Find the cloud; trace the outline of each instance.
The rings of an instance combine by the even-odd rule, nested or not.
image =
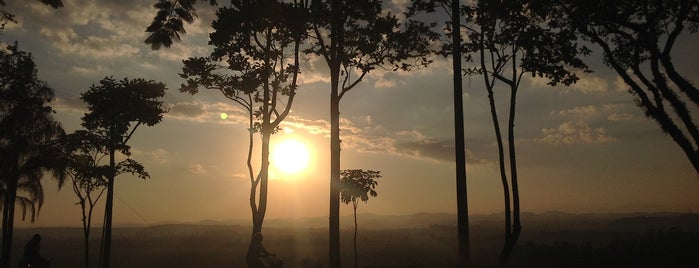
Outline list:
[[[396,86],[397,84],[395,80],[388,80],[383,77],[382,77],[375,82],[374,85],[375,88],[391,88]]]
[[[307,131],[308,133],[316,135],[321,134],[329,137],[330,131],[330,125],[328,121],[324,120],[315,120],[305,119],[298,116],[293,115],[289,115],[281,124],[284,126],[291,127],[297,129],[301,129]]]
[[[569,121],[562,124],[555,128],[545,128],[541,130],[543,137],[536,140],[537,142],[557,145],[564,144],[568,145],[575,144],[597,144],[611,142],[616,140],[615,138],[608,135],[604,127],[594,128],[590,127],[588,123],[581,121],[577,121],[573,122]]]
[[[422,139],[424,140],[399,141],[395,143],[396,150],[397,152],[417,157],[429,158],[441,161],[454,161],[455,154],[453,140],[452,142],[432,140]]]
[[[207,173],[207,171],[202,164],[198,163],[193,163],[195,164],[190,164],[187,168],[188,172],[193,173],[191,174],[199,175]]]
[[[596,106],[592,105],[587,105],[589,106],[580,106],[569,109],[563,110],[556,110],[552,111],[552,114],[554,114],[562,116],[571,116],[582,117],[584,118],[593,116],[599,113],[600,109]]]
[[[196,118],[202,115],[206,112],[204,108],[204,104],[200,102],[192,101],[194,102],[179,102],[171,105],[170,107],[169,114],[176,117],[178,116],[187,117],[192,117]]]
[[[170,154],[167,150],[160,148],[154,150],[148,151],[140,150],[132,147],[131,153],[131,157],[138,161],[138,158],[143,159],[147,159],[159,164],[164,164],[170,162]]]
[[[199,101],[194,101],[190,102],[177,102],[169,105],[170,109],[169,111],[165,116],[172,119],[198,122],[202,123],[207,122],[214,122],[226,124],[248,124],[248,113],[241,108],[233,104],[221,102],[211,103],[207,103]],[[226,119],[221,118],[222,113],[227,114]]]
[[[610,114],[607,119],[610,121],[618,122],[621,121],[629,121],[633,119],[635,117],[631,114],[627,113],[612,113],[614,114]]]
[[[633,119],[634,115],[628,112],[632,107],[627,104],[603,104],[601,105],[595,105],[577,106],[569,109],[557,110],[552,111],[551,114],[563,117],[575,118],[575,119],[588,121],[594,119],[601,119],[603,118],[609,121],[619,122],[620,121],[628,121]]]
[[[607,94],[609,90],[609,85],[608,81],[598,76],[596,76],[590,73],[585,74],[577,74],[580,76],[580,80],[576,83],[570,86],[577,90],[585,94]]]
[[[57,111],[63,111],[74,112],[87,113],[87,107],[81,99],[77,98],[57,98],[52,102],[52,107]]]
[[[576,72],[576,73],[580,79],[576,83],[569,86],[557,86],[555,90],[560,90],[564,92],[570,92],[575,91],[587,95],[605,95],[610,93],[610,83],[605,79],[601,77],[595,75],[591,73],[586,73]],[[536,88],[543,88],[550,87],[547,83],[549,82],[548,78],[536,76],[534,77],[530,76],[526,76],[530,81],[532,86]]]

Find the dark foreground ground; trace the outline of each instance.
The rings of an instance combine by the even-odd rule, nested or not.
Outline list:
[[[516,267],[699,267],[699,214],[578,215],[558,213],[524,215],[524,227],[522,236],[510,263]],[[112,267],[244,267],[244,257],[250,235],[250,226],[243,225],[212,223],[203,224],[171,224],[118,228],[113,231]],[[360,267],[454,267],[457,259],[456,229],[453,215],[441,214],[417,214],[417,215],[389,217],[360,214],[358,246]],[[301,221],[270,220],[265,228],[264,246],[283,258],[287,268],[295,267],[310,268],[327,266],[327,228],[317,227],[322,221],[307,220]],[[32,228],[15,230],[14,263],[20,257],[25,242],[36,232],[42,235],[42,255],[52,260],[52,267],[83,267],[83,241],[81,228]],[[476,217],[471,225],[473,263],[484,265],[496,264],[502,242],[502,225],[497,215]],[[342,236],[343,263],[345,267],[353,267],[352,227],[344,226]],[[100,229],[95,228],[91,246],[92,267],[96,267],[99,245]]]

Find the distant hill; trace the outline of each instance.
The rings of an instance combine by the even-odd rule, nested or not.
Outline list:
[[[699,230],[699,214],[673,213],[590,213],[580,214],[552,211],[554,212],[534,213],[527,212],[522,214],[522,224],[527,228],[558,230],[594,230],[598,229],[615,230],[635,230],[664,229],[676,227],[688,230]],[[447,226],[455,226],[457,222],[455,214],[443,213],[415,213],[417,214],[400,215],[358,214],[358,224],[363,229],[393,229],[422,228],[436,225]],[[272,228],[327,228],[328,221],[326,217],[311,217],[307,218],[273,218],[265,220],[265,227]],[[475,214],[470,217],[470,226],[498,228],[504,223],[504,217],[502,213],[494,213],[492,214]],[[220,225],[249,226],[250,222],[245,218],[225,221],[205,220],[197,222],[160,222],[152,225],[196,225],[213,226]],[[346,229],[353,228],[353,215],[341,216],[341,228]],[[139,225],[122,225],[120,227],[135,227]]]

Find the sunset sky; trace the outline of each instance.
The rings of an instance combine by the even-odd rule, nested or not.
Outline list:
[[[250,184],[246,174],[247,127],[243,112],[216,92],[203,91],[193,96],[180,92],[182,59],[193,56],[207,56],[211,48],[207,43],[215,8],[199,4],[197,22],[186,26],[187,34],[171,48],[153,51],[143,41],[147,35],[145,31],[156,11],[152,6],[156,1],[120,1],[64,0],[64,8],[54,10],[35,1],[8,0],[6,10],[17,15],[18,24],[9,24],[0,37],[1,42],[18,42],[20,49],[32,52],[40,75],[56,92],[56,117],[68,132],[80,128],[80,118],[86,111],[79,98],[80,94],[106,76],[150,79],[166,83],[169,89],[164,99],[170,111],[159,125],[139,128],[130,142],[134,159],[144,164],[152,179],[144,180],[125,175],[116,178],[115,223],[154,224],[169,221],[193,222],[208,220],[250,219],[248,196]],[[699,211],[699,178],[678,147],[654,122],[644,116],[617,75],[602,65],[595,54],[587,60],[594,71],[572,87],[548,87],[543,80],[525,77],[518,98],[516,129],[521,203],[523,211],[610,212]],[[437,58],[429,68],[409,73],[380,71],[373,73],[342,99],[341,107],[342,169],[360,168],[383,171],[377,187],[378,196],[359,206],[359,213],[400,215],[424,212],[456,213],[453,138],[453,102],[450,59]],[[290,116],[282,125],[284,130],[272,137],[272,146],[286,140],[295,140],[308,146],[309,167],[296,175],[287,175],[273,165],[267,218],[327,217],[329,184],[329,81],[326,64],[319,58],[305,56],[301,85]],[[464,94],[469,202],[471,212],[481,214],[498,213],[503,210],[502,191],[498,172],[496,144],[483,83],[480,77],[464,77]],[[80,211],[70,185],[57,192],[55,181],[45,180],[46,199],[37,223],[17,222],[18,226],[63,226],[80,224]],[[696,35],[680,39],[673,56],[679,70],[694,82],[699,81],[699,53],[695,47],[699,40]],[[497,97],[501,100],[500,113],[505,115],[507,91],[501,88]],[[101,205],[95,213],[96,225],[102,223]],[[397,10],[403,7],[408,0],[393,0]],[[342,205],[342,214],[351,214],[351,206]]]

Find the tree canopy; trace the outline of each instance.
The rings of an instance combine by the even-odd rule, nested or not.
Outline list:
[[[637,105],[667,133],[680,147],[697,172],[699,172],[699,134],[692,111],[699,106],[699,90],[675,66],[672,59],[674,49],[679,40],[697,32],[699,24],[699,2],[692,0],[676,0],[662,1],[646,0],[634,1],[630,0],[608,1],[564,1],[543,0],[530,2],[534,9],[549,13],[549,23],[559,31],[574,32],[578,38],[598,46],[603,51],[603,62],[617,73],[627,85]]]
[[[58,152],[54,142],[56,138],[63,134],[63,130],[59,122],[55,121],[53,117],[54,110],[47,104],[54,99],[53,90],[43,81],[39,80],[37,75],[38,71],[31,54],[20,50],[16,43],[0,50],[0,131],[0,176],[3,204],[3,232],[2,267],[9,267],[12,245],[15,202],[21,206],[24,215],[28,207],[32,212],[32,220],[39,211],[43,203],[43,189],[41,181],[45,174],[50,172],[52,176],[59,180],[59,188],[63,183],[64,167],[61,162],[57,160]],[[21,197],[17,199],[17,190],[26,191],[29,197]]]

